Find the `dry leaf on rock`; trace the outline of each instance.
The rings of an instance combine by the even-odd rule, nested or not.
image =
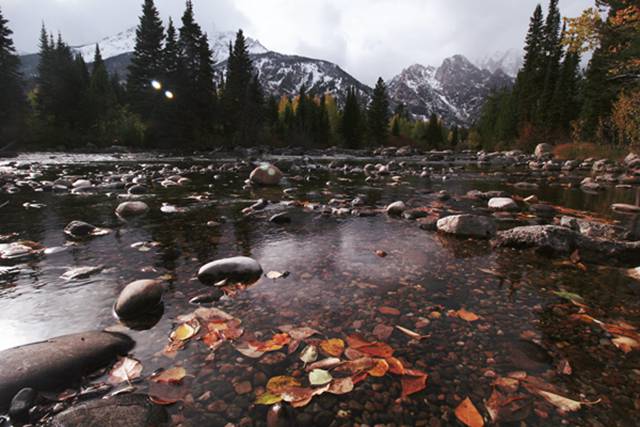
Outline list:
[[[132,358],[125,357],[120,359],[113,367],[109,375],[109,382],[114,385],[116,385],[125,382],[130,382],[140,377],[143,367],[141,363],[137,360]]]

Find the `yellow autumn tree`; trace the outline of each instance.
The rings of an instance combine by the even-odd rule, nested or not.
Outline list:
[[[623,91],[613,106],[612,117],[612,122],[616,132],[616,136],[619,143],[626,143],[636,147],[640,147],[640,89],[636,89],[631,91]]]

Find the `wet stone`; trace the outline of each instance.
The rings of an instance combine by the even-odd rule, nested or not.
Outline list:
[[[115,304],[114,308],[116,313],[120,318],[127,319],[138,317],[158,309],[162,301],[162,297],[164,292],[164,284],[158,280],[140,280],[129,283],[122,291]]]
[[[226,279],[235,282],[254,282],[259,279],[263,271],[259,263],[255,260],[248,257],[239,256],[235,257],[222,259],[211,262],[201,267],[198,272],[198,278],[203,284],[212,285]]]
[[[139,201],[131,201],[127,202],[124,202],[117,206],[115,213],[120,217],[125,218],[143,215],[149,211],[149,207],[146,203]]]

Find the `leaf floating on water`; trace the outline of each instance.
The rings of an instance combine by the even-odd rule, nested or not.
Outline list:
[[[482,416],[469,398],[468,397],[461,402],[455,410],[455,414],[459,421],[469,427],[484,427],[484,421]]]
[[[318,357],[318,354],[317,347],[313,345],[308,345],[301,353],[300,358],[305,364],[305,365],[316,361]]]
[[[276,394],[268,393],[270,392],[266,392],[256,397],[255,404],[262,405],[272,405],[280,402],[283,400],[281,396]]]
[[[113,367],[109,376],[109,382],[114,385],[116,385],[125,382],[130,382],[140,377],[143,369],[142,364],[138,360],[126,357],[119,360]]]
[[[197,334],[200,328],[200,324],[197,320],[193,320],[188,322],[180,324],[171,334],[171,339],[179,341],[186,341],[188,340]]]
[[[267,391],[273,394],[280,394],[288,389],[301,386],[301,383],[293,377],[283,375],[270,378],[266,386]]]
[[[405,369],[405,373],[401,378],[402,391],[401,396],[403,398],[421,391],[426,388],[426,383],[428,375],[422,371]]]
[[[162,383],[178,384],[183,380],[186,375],[186,370],[182,367],[175,367],[163,371],[156,375],[151,378],[151,381]]]
[[[325,370],[319,369],[313,369],[309,374],[309,383],[313,386],[324,385],[332,381],[333,378],[329,372]]]
[[[324,353],[328,355],[337,357],[341,356],[344,351],[345,345],[344,340],[337,338],[330,339],[324,340],[320,342],[320,347]]]
[[[274,280],[282,278],[286,278],[290,273],[287,271],[283,272],[275,271],[269,271],[266,275],[267,278]]]

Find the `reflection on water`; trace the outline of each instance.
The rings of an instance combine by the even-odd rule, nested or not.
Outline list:
[[[618,319],[640,327],[639,285],[617,270],[589,265],[586,272],[524,253],[492,250],[487,242],[462,241],[421,230],[412,222],[379,215],[371,218],[329,217],[297,207],[287,208],[293,219],[292,225],[280,226],[267,222],[274,208],[246,217],[240,212],[256,199],[316,201],[363,197],[369,206],[379,207],[398,199],[416,207],[435,201],[434,193],[443,189],[455,196],[471,190],[502,190],[525,197],[534,193],[542,200],[575,209],[586,209],[610,218],[609,205],[614,202],[633,202],[633,192],[617,188],[593,195],[535,178],[541,186],[536,192],[515,189],[512,184],[532,177],[514,173],[457,172],[427,181],[413,176],[396,186],[365,183],[362,177],[313,171],[309,179],[290,184],[294,189],[289,198],[278,189],[243,190],[244,177],[225,172],[216,180],[213,173],[182,173],[193,180],[187,186],[167,188],[153,186],[153,194],[143,199],[153,208],[147,216],[123,224],[113,214],[121,190],[103,189],[89,196],[26,191],[0,198],[11,202],[0,210],[0,235],[18,231],[20,238],[39,242],[47,247],[67,246],[67,250],[25,263],[18,276],[0,279],[0,349],[68,333],[113,326],[112,305],[122,287],[133,280],[172,275],[163,318],[149,331],[127,331],[138,342],[133,354],[145,365],[145,373],[180,362],[195,376],[192,393],[195,398],[209,389],[215,395],[183,411],[178,405],[171,410],[194,423],[213,422],[207,407],[211,400],[228,399],[230,407],[240,408],[240,416],[230,410],[228,419],[236,423],[243,415],[264,421],[264,413],[219,384],[221,380],[234,381],[234,375],[248,375],[255,382],[254,370],[262,370],[267,376],[285,373],[287,367],[247,366],[254,362],[243,360],[241,374],[229,368],[223,373],[216,367],[236,363],[238,355],[230,349],[220,349],[215,367],[205,363],[203,349],[190,345],[174,362],[159,355],[178,315],[194,310],[187,301],[205,289],[193,278],[199,266],[214,259],[237,255],[253,256],[268,271],[290,271],[289,277],[274,281],[264,277],[236,297],[217,304],[243,321],[245,329],[268,335],[282,324],[309,325],[333,337],[359,331],[369,333],[380,322],[394,322],[431,336],[418,344],[394,333],[389,341],[400,357],[414,361],[431,375],[425,397],[405,403],[402,412],[388,412],[396,403],[365,384],[355,395],[335,402],[375,400],[376,416],[350,405],[351,422],[413,422],[455,406],[456,398],[468,395],[480,403],[490,395],[492,377],[515,370],[550,369],[563,359],[571,360],[574,375],[548,379],[579,396],[601,396],[608,401],[571,416],[571,423],[597,425],[625,425],[640,398],[639,376],[631,371],[640,361],[634,353],[626,355],[567,318],[571,308],[552,292],[562,290],[580,294],[597,318]],[[44,156],[43,179],[54,179],[62,174],[98,180],[138,168],[137,163],[115,158],[100,158],[101,163],[88,164],[85,160],[66,155],[50,159]],[[82,220],[113,230],[108,235],[69,245],[61,230],[72,220]],[[104,265],[103,271],[86,279],[66,281],[59,277],[71,267]],[[446,311],[465,308],[481,316],[480,326],[447,320]],[[397,319],[384,318],[376,309],[383,305],[398,308],[403,314]],[[164,202],[188,209],[184,212],[165,214],[159,211]],[[558,414],[548,414],[549,419],[530,417],[531,424],[560,423]],[[394,398],[400,393],[392,380],[379,380]],[[44,203],[45,209],[23,209],[24,202]],[[146,253],[131,245],[154,241]],[[178,159],[168,167],[189,168],[190,163]],[[388,254],[383,259],[374,253],[379,248]],[[309,412],[325,410],[310,406]]]

